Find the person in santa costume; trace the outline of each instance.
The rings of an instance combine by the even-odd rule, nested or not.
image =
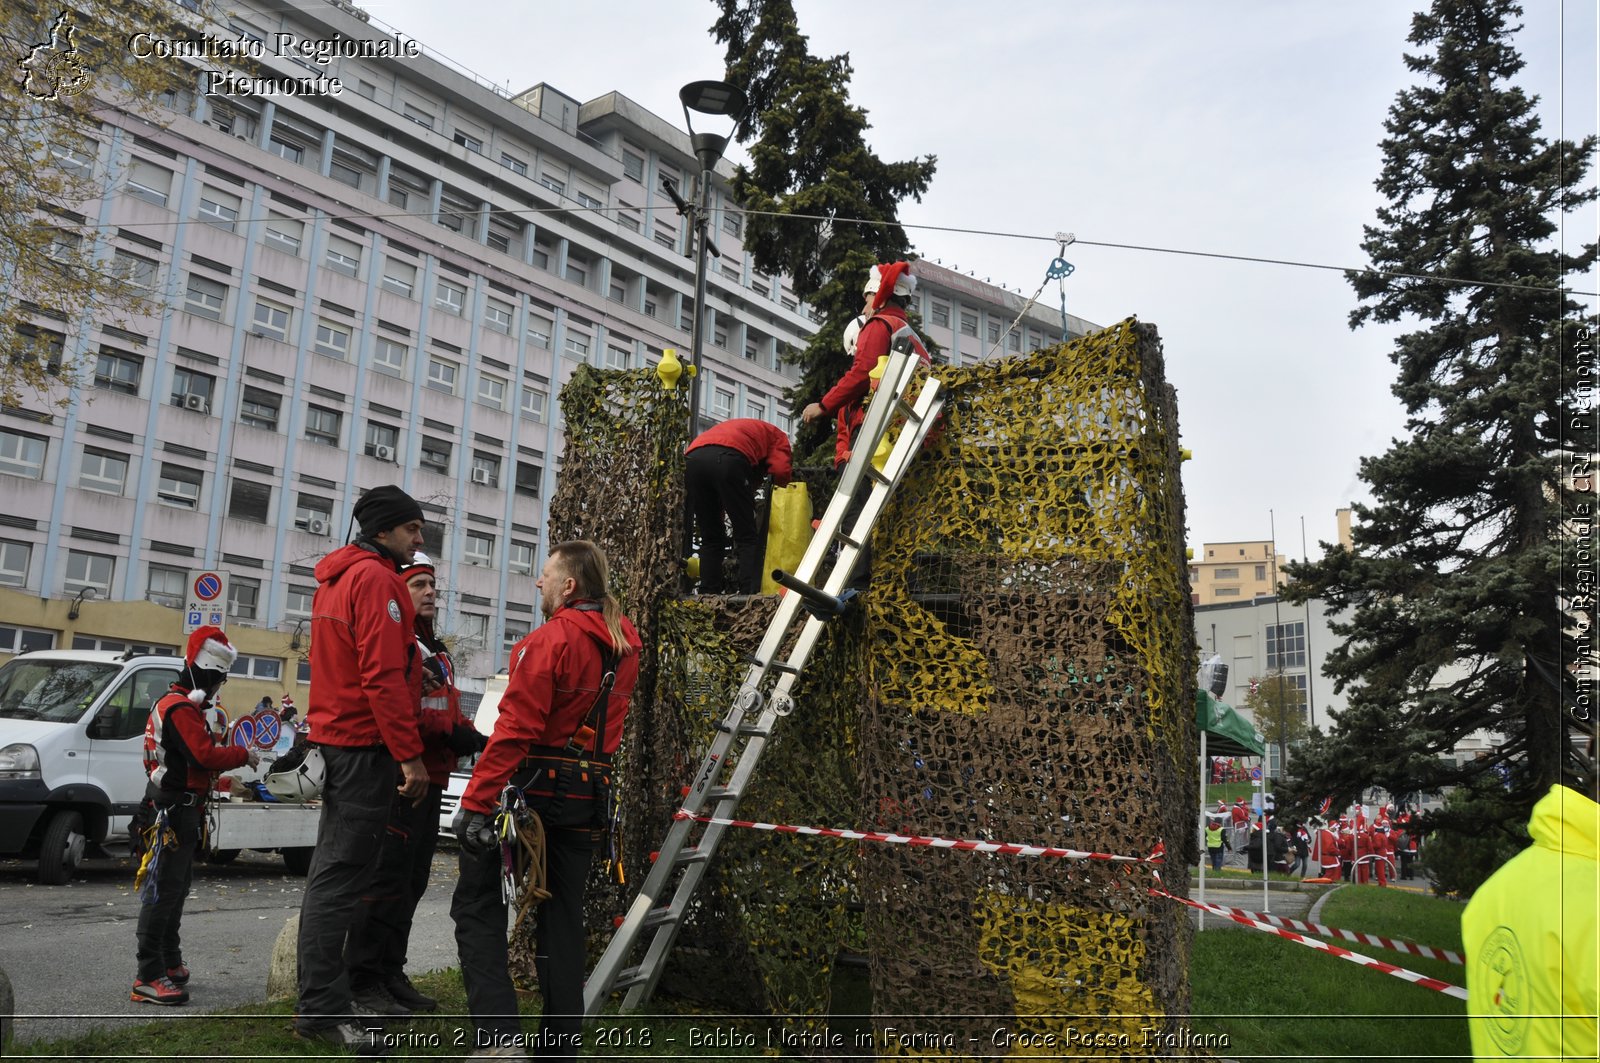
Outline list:
[[[129,995],[133,1002],[178,1006],[189,1000],[190,971],[183,961],[180,932],[185,900],[191,887],[194,858],[201,838],[205,805],[214,773],[259,762],[255,749],[217,744],[203,715],[225,682],[237,655],[222,629],[207,626],[194,631],[187,643],[184,666],[169,690],[152,707],[144,736],[144,759],[149,778],[145,797],[154,818],[154,839],[139,873],[141,905],[136,931],[138,972]]]

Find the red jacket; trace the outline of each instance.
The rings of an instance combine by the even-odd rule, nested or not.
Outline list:
[[[733,449],[744,455],[758,469],[765,468],[777,486],[787,485],[792,477],[792,454],[790,441],[782,430],[764,421],[746,418],[725,421],[713,426],[695,438],[685,450],[686,454],[700,447],[714,445]]]
[[[889,356],[891,336],[900,328],[908,323],[904,310],[892,303],[888,303],[860,329],[853,362],[845,374],[820,400],[824,413],[838,418],[838,432],[835,455],[836,467],[844,464],[849,458],[852,438],[865,416],[863,401],[871,387],[870,373],[875,369],[880,358]],[[925,366],[931,363],[931,359],[918,341],[919,356]]]
[[[417,728],[422,672],[414,634],[414,607],[392,559],[352,543],[329,554],[313,570],[319,585],[313,598],[310,698],[306,715],[312,742],[340,747],[386,746],[396,762],[420,757],[424,748]]]
[[[245,765],[249,752],[242,746],[218,745],[207,727],[201,708],[189,700],[187,690],[175,685],[152,708],[146,728],[144,744],[145,760],[151,783],[164,794],[176,795],[186,791],[203,795],[209,792],[211,775]]]
[[[508,685],[501,699],[493,733],[473,773],[460,805],[470,811],[489,813],[498,805],[501,791],[534,746],[562,746],[582,724],[601,686],[603,655],[610,647],[610,636],[600,612],[574,608],[570,602],[522,640],[511,651]],[[620,659],[609,697],[605,733],[601,737],[601,752],[613,753],[621,742],[630,697],[638,675],[640,639],[632,623],[623,617],[622,629],[633,651]]]
[[[424,622],[420,617],[417,621],[417,637],[420,657],[423,647],[432,645],[445,686],[421,697],[419,725],[424,746],[423,763],[433,785],[448,786],[449,776],[456,768],[459,757],[450,747],[449,739],[456,725],[471,728],[472,724],[460,710],[461,695],[456,680],[453,663],[446,648],[423,629]]]

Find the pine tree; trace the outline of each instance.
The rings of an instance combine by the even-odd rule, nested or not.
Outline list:
[[[722,13],[711,32],[726,48],[727,80],[745,90],[750,104],[735,136],[750,144],[751,165],[738,167],[731,190],[748,213],[744,241],[759,271],[789,275],[797,296],[812,307],[822,325],[804,350],[786,352],[785,361],[802,366],[800,381],[785,394],[793,411],[818,398],[849,368],[841,343],[844,327],[861,309],[861,288],[872,263],[906,258],[911,247],[898,218],[898,204],[908,196],[919,199],[931,181],[937,160],[932,156],[900,162],[885,162],[866,145],[867,112],[848,100],[852,67],[848,55],[821,58],[811,55],[790,0],[718,0]],[[799,452],[808,453],[825,444],[829,433],[820,425],[801,430]],[[866,219],[879,224],[832,223],[818,218]]]
[[[1350,275],[1361,304],[1349,317],[1352,329],[1370,321],[1416,323],[1392,351],[1409,434],[1360,467],[1375,503],[1357,506],[1352,551],[1325,546],[1322,561],[1290,567],[1289,599],[1321,598],[1342,613],[1331,629],[1344,639],[1325,669],[1351,697],[1327,736],[1313,737],[1296,760],[1290,794],[1302,803],[1329,794],[1346,799],[1373,782],[1395,793],[1438,790],[1494,771],[1507,777],[1505,812],[1522,822],[1533,801],[1557,781],[1594,793],[1595,759],[1572,740],[1577,731],[1593,736],[1593,717],[1574,713],[1578,620],[1561,597],[1561,539],[1573,533],[1563,519],[1594,503],[1563,477],[1563,456],[1594,449],[1592,421],[1585,440],[1565,436],[1580,409],[1574,376],[1562,374],[1582,325],[1579,306],[1559,290],[1566,277],[1595,263],[1594,243],[1569,253],[1556,237],[1559,217],[1596,197],[1584,177],[1595,142],[1545,141],[1531,99],[1511,82],[1524,64],[1512,43],[1521,11],[1515,0],[1438,0],[1413,19],[1406,62],[1422,83],[1400,92],[1389,110],[1378,188],[1388,200],[1362,242],[1375,270]],[[1480,727],[1505,736],[1496,753],[1459,765],[1444,755]]]

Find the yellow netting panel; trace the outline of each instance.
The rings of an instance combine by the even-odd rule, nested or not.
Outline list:
[[[1181,893],[1193,847],[1194,743],[1188,719],[1195,659],[1183,547],[1175,405],[1154,328],[1129,320],[1092,337],[1023,358],[937,371],[948,396],[941,435],[919,457],[879,522],[867,608],[831,628],[796,689],[797,712],[779,723],[739,813],[741,818],[1026,843],[1141,856],[1162,840],[1173,850],[1163,875]],[[1021,1039],[997,1050],[993,1032],[1101,1031],[1108,1055],[1142,1052],[1139,1030],[1176,1033],[1175,1017],[1188,1013],[1188,929],[1182,913],[1145,895],[1149,874],[1142,867],[816,840],[736,830],[728,833],[661,986],[719,1006],[812,1016],[872,1009],[880,1054],[952,1057],[1038,1054]],[[616,519],[613,560],[646,635],[650,682],[636,694],[623,775],[627,875],[635,886],[738,683],[770,616],[771,601],[676,600],[676,556],[681,514],[682,403],[643,374],[591,374],[582,408],[564,392],[570,442],[551,531]],[[598,890],[589,925],[600,945],[632,893]],[[985,1016],[938,1021],[948,1040],[885,1038],[883,1030],[929,1031],[929,1014]],[[866,955],[871,987],[855,982],[832,966],[839,955]],[[651,477],[655,497],[625,478]],[[593,457],[595,448],[616,448],[629,456]],[[640,401],[666,413],[629,412]],[[604,467],[605,480],[574,479]],[[828,486],[813,485],[819,510]]]

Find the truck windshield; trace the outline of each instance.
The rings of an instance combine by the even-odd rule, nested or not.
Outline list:
[[[76,722],[121,673],[121,667],[115,663],[17,658],[0,667],[0,719],[39,720],[62,723]]]

